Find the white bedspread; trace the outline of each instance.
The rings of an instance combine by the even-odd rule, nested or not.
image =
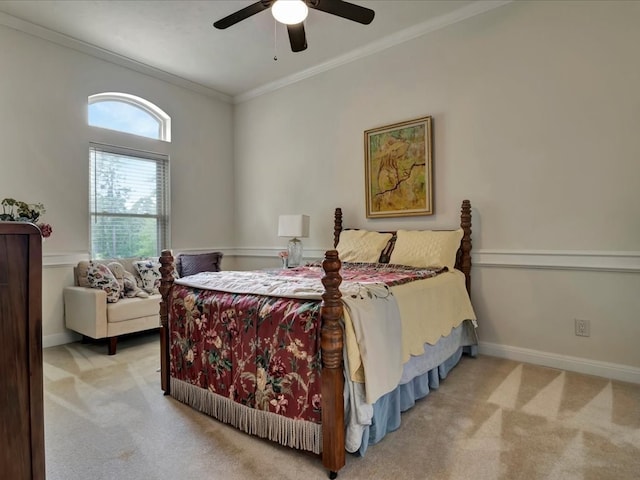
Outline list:
[[[204,272],[174,280],[175,283],[196,288],[243,294],[255,294],[291,298],[320,299],[324,289],[320,280],[297,277],[274,276],[265,272],[251,271],[222,271],[220,272]]]

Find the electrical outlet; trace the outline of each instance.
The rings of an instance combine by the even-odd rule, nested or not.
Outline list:
[[[575,335],[578,336],[589,337],[590,335],[590,324],[589,320],[577,319],[575,319]]]

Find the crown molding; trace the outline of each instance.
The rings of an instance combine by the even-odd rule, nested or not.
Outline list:
[[[177,86],[182,87],[203,95],[217,99],[226,103],[232,103],[232,97],[202,85],[143,63],[71,37],[23,20],[0,11],[0,24],[13,29],[77,51],[108,62],[167,82]]]
[[[343,65],[368,56],[472,17],[513,2],[513,0],[481,0],[449,13],[388,36],[363,47],[308,69],[232,97],[205,86],[121,55],[26,21],[0,11],[0,24],[18,31],[38,37],[51,42],[103,60],[167,82],[219,100],[228,103],[238,104]]]
[[[371,55],[400,44],[467,19],[513,2],[513,0],[488,0],[486,1],[478,1],[442,16],[435,18],[375,41],[364,47],[353,50],[345,54],[313,67],[295,74],[264,85],[233,97],[233,103],[238,104],[260,96],[340,66]]]

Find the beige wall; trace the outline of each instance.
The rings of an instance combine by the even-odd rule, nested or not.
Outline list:
[[[87,198],[87,143],[91,139],[85,116],[87,95],[103,91],[126,91],[149,99],[171,114],[175,130],[171,147],[172,245],[175,249],[220,248],[226,252],[223,268],[258,268],[278,265],[276,254],[287,242],[277,237],[277,216],[284,213],[305,213],[311,216],[311,235],[304,243],[308,258],[318,258],[332,243],[333,207],[341,206],[348,225],[376,229],[451,227],[458,223],[460,200],[468,197],[473,203],[474,264],[472,297],[480,323],[479,334],[484,352],[556,366],[640,381],[639,327],[640,241],[639,189],[640,169],[639,101],[640,69],[636,51],[640,41],[640,2],[518,1],[235,105],[0,26],[0,141],[3,146],[0,195],[45,202],[55,234],[45,242],[44,336],[53,344],[69,337],[63,326],[61,288],[71,282],[70,264],[88,251]],[[363,130],[430,114],[434,120],[435,216],[367,221],[364,213]],[[591,319],[591,337],[578,339],[573,333],[573,318]]]
[[[3,148],[0,164],[0,198],[11,197],[32,203],[43,202],[47,210],[44,220],[53,225],[54,234],[44,242],[43,332],[46,346],[74,338],[63,326],[62,288],[72,283],[72,265],[89,254],[88,196],[88,145],[91,140],[113,143],[132,140],[140,148],[154,150],[164,147],[170,155],[171,202],[172,222],[171,226],[172,246],[177,249],[227,248],[233,245],[233,225],[232,104],[196,92],[0,25],[0,144]],[[173,130],[171,145],[157,146],[152,142],[87,126],[87,96],[107,91],[124,92],[140,96],[156,104],[172,117]]]
[[[640,2],[524,2],[520,0],[237,105],[234,124],[236,175],[237,246],[249,247],[284,245],[275,233],[279,213],[308,213],[311,217],[311,234],[304,244],[319,251],[331,245],[333,207],[342,206],[347,224],[371,229],[449,227],[457,223],[460,199],[469,198],[473,205],[474,254],[473,297],[480,323],[479,335],[487,352],[577,368],[600,374],[614,364],[640,381],[639,325],[640,217],[635,210],[640,203],[640,136],[637,132],[640,112],[640,65],[637,61],[637,47],[640,43]],[[435,216],[409,219],[369,220],[365,219],[363,130],[426,115],[433,115],[434,140]],[[592,320],[592,333],[588,339],[574,336],[574,318]]]

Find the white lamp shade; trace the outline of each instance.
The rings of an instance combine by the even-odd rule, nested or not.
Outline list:
[[[284,24],[291,25],[300,23],[305,20],[308,14],[308,6],[301,0],[278,0],[272,5],[271,9],[273,17],[279,22]]]
[[[293,215],[279,215],[278,234],[279,237],[300,237],[304,238],[309,236],[309,222],[310,218],[308,215],[297,214]]]

